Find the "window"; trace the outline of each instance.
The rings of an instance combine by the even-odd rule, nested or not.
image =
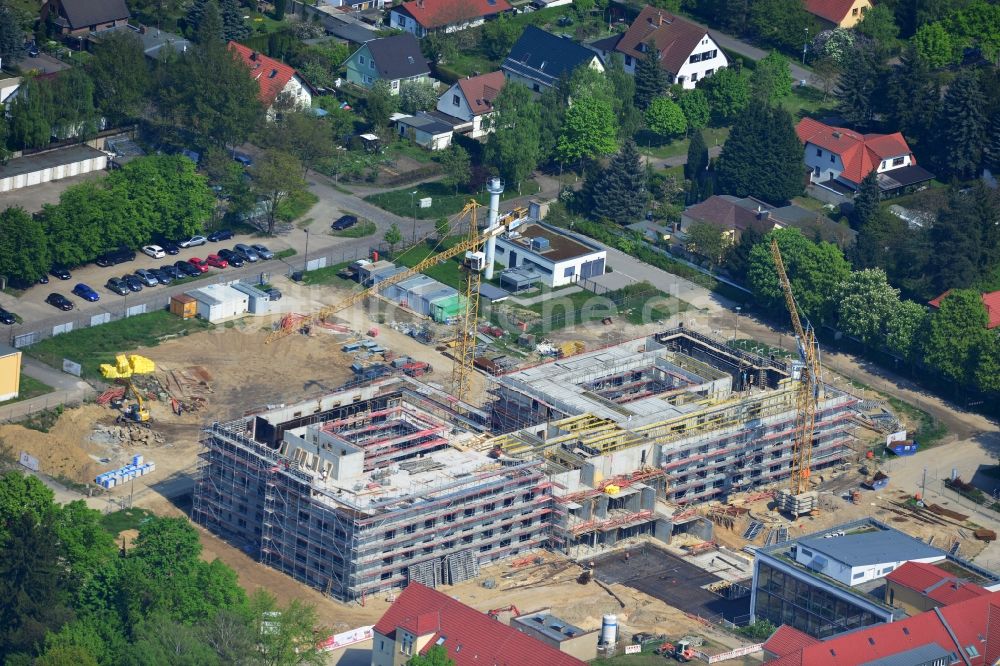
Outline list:
[[[624,63],[627,67],[632,65],[632,57],[627,55],[625,57]]]
[[[714,68],[711,68],[706,70],[704,76],[707,77],[712,75],[714,71]]]
[[[689,57],[689,63],[695,63],[700,62],[701,58],[701,54],[694,54]]]
[[[395,90],[399,89],[399,86],[400,84],[398,80],[394,80],[392,83],[392,89]]]
[[[852,9],[852,16],[857,16],[859,12],[859,8],[855,7],[853,8]]]
[[[365,84],[371,84],[373,81],[372,77],[368,75],[363,75],[363,80]]]
[[[411,635],[406,633],[402,633],[400,652],[406,655],[412,655],[413,649],[414,637]]]
[[[359,56],[358,60],[360,65],[362,65],[362,66],[366,64],[366,59],[364,55],[359,55]]]
[[[861,578],[864,576],[864,572],[862,571],[852,575],[852,580],[856,580]]]
[[[572,266],[564,269],[564,277],[572,277],[575,273],[575,268],[576,267]]]
[[[835,162],[835,156],[836,155],[832,154],[830,156],[830,162],[833,163]]]
[[[698,74],[696,73],[692,73],[691,76],[691,80],[692,82],[696,82],[698,79]]]
[[[452,102],[453,106],[460,106],[460,96],[456,94],[452,96]]]
[[[977,648],[973,645],[970,645],[964,648],[966,652],[970,658],[975,658],[979,656]]]
[[[540,88],[539,84],[535,83],[534,85],[533,83],[533,88],[534,92],[540,92]]]
[[[816,151],[816,156],[818,157],[822,157],[823,153],[822,149],[821,148],[817,148]]]
[[[369,68],[372,70],[376,69],[375,68],[375,64],[373,59],[369,60]]]
[[[902,166],[904,162],[904,157],[897,157],[892,160],[892,166],[895,167]]]

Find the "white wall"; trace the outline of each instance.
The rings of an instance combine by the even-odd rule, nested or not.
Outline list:
[[[728,66],[728,60],[722,50],[711,37],[706,34],[700,43],[688,57],[685,63],[677,74],[677,82],[682,83],[684,89],[693,89],[698,81],[720,69]],[[707,53],[713,51],[717,52],[714,57],[694,63],[690,62],[691,55]]]
[[[432,29],[425,29],[414,19],[407,14],[394,8],[390,13],[390,26],[404,31],[409,32],[419,38],[426,36],[429,32],[439,32],[450,33],[457,32],[472,27],[480,26],[485,23],[485,17],[480,17],[465,21],[448,24],[440,28]]]
[[[797,562],[834,579],[847,586],[853,586],[884,577],[907,561],[911,561],[923,563],[934,563],[945,559],[944,555],[921,559],[909,560],[900,560],[869,565],[852,567],[798,544],[795,558]],[[822,568],[816,568],[814,560],[817,556],[826,560]]]
[[[508,268],[514,268],[530,264],[536,271],[542,275],[542,281],[549,287],[558,287],[573,284],[579,280],[582,264],[599,259],[603,260],[606,268],[606,251],[597,251],[560,262],[553,262],[521,246],[499,237],[496,242],[496,261]],[[516,253],[516,259],[513,266],[509,264],[510,258],[510,251]],[[572,269],[571,275],[566,275],[567,269]]]
[[[839,155],[834,154],[827,150],[819,147],[814,144],[807,142],[805,147],[804,156],[805,165],[810,169],[810,182],[822,182],[839,177],[843,170],[843,164]],[[816,166],[821,170],[816,174]]]
[[[473,120],[473,116],[472,111],[459,85],[456,83],[451,86],[439,99],[436,107],[438,111],[467,121]],[[457,98],[457,104],[455,104],[455,98]]]
[[[101,155],[68,164],[54,166],[36,171],[15,175],[0,179],[0,192],[6,192],[65,178],[106,169],[107,165],[107,156],[102,153]]]

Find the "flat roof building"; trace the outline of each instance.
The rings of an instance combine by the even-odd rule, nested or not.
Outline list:
[[[599,245],[569,232],[538,222],[519,226],[496,239],[496,260],[509,269],[517,268],[537,274],[546,286],[554,288],[574,283],[579,280],[604,275],[607,252]]]
[[[550,609],[546,608],[511,617],[510,626],[549,646],[583,661],[590,661],[597,658],[598,639],[600,630],[596,629],[587,631],[553,615]]]

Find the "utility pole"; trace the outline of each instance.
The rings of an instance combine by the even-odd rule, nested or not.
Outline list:
[[[926,502],[926,483],[927,469],[925,466],[923,469],[922,482],[921,499]]]
[[[808,43],[809,28],[807,26],[805,29],[805,40],[803,45],[802,62],[803,66],[805,66]]]

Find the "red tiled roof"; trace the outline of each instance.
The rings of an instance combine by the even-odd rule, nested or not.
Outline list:
[[[978,585],[966,582],[931,564],[912,562],[906,562],[886,577],[887,580],[911,589],[943,605],[948,605],[990,593],[986,589]]]
[[[1000,326],[1000,291],[984,293],[981,296],[988,315],[987,329],[992,329]],[[932,307],[939,308],[943,299],[953,291],[949,289],[937,297],[927,303]]]
[[[409,2],[405,2],[399,7],[426,29],[432,29],[477,18],[491,16],[511,9],[511,5],[505,0],[413,0]]]
[[[890,656],[935,643],[949,652],[963,653],[972,666],[983,666],[987,645],[996,644],[996,634],[1000,634],[1000,623],[989,621],[1000,617],[996,610],[1000,605],[1000,592],[995,592],[932,610],[895,622],[876,625],[837,636],[784,655],[767,663],[773,666],[854,666]],[[973,647],[978,656],[974,657],[964,648]]]
[[[652,40],[660,54],[661,67],[671,73],[676,75],[708,32],[704,28],[663,10],[647,5],[629,27],[617,44],[616,50],[639,59],[646,57],[646,53],[639,51],[639,46]]]
[[[781,625],[763,645],[763,649],[768,652],[781,656],[794,652],[800,651],[805,647],[821,642],[815,638],[788,625]]]
[[[398,627],[418,636],[434,635],[438,637],[428,642],[425,651],[441,640],[455,666],[526,666],[537,664],[548,666],[586,666],[584,662],[549,646],[439,592],[418,583],[410,583],[374,627],[374,631],[391,638]]]
[[[229,48],[236,52],[251,71],[251,75],[258,83],[260,90],[258,98],[266,106],[270,106],[296,73],[295,69],[280,61],[264,55],[234,41],[229,41]]]
[[[805,7],[806,11],[834,23],[838,24],[845,19],[854,4],[855,0],[805,0]]]
[[[810,118],[803,118],[796,127],[796,133],[802,143],[810,143],[840,156],[843,167],[842,177],[859,184],[867,175],[877,168],[883,159],[910,155],[911,163],[915,163],[915,159],[901,133],[864,135],[845,128],[830,126]]]
[[[704,201],[691,206],[684,210],[683,215],[693,220],[710,224],[723,231],[743,232],[747,229],[753,229],[759,233],[764,234],[772,230],[775,222],[767,216],[760,215],[755,211],[739,204],[745,200],[729,195],[713,195]],[[772,207],[760,201],[759,207],[763,211],[767,211]]]
[[[479,115],[493,111],[492,102],[503,87],[506,79],[502,71],[497,71],[477,76],[458,80],[458,84],[470,107],[473,115]]]

